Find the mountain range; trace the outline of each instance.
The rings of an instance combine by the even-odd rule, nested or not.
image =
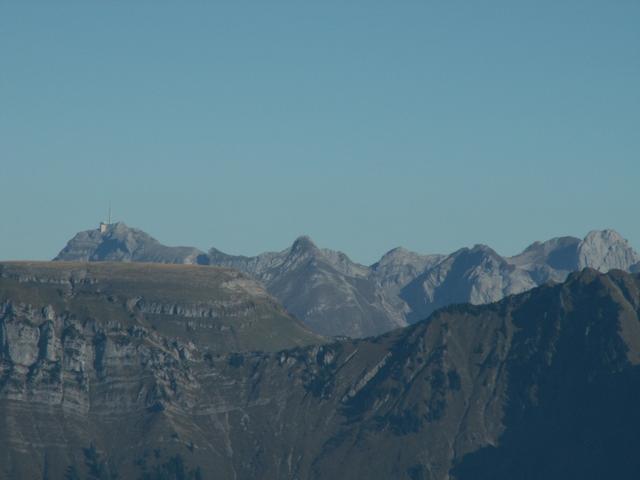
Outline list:
[[[312,335],[275,305],[258,285],[237,272],[215,267],[77,262],[0,263],[0,478],[141,479],[350,479],[469,480],[637,478],[640,467],[640,409],[640,277],[616,269],[605,275],[591,268],[570,274],[563,284],[550,283],[487,305],[453,305],[434,312],[428,319],[371,339],[342,339],[329,343]],[[485,250],[471,249],[458,256],[486,255]]]
[[[484,304],[496,301],[506,296],[523,292],[550,281],[562,282],[569,273],[589,267],[602,272],[619,269],[631,272],[640,271],[640,257],[620,234],[612,230],[592,231],[583,238],[561,237],[542,242],[535,242],[518,255],[505,258],[484,244],[460,249],[450,254],[423,255],[400,248],[393,249],[371,266],[360,265],[341,252],[317,247],[309,237],[301,236],[288,248],[279,252],[268,252],[252,257],[229,255],[212,247],[207,253],[192,247],[167,247],[142,231],[127,226],[121,222],[109,226],[104,234],[96,230],[81,231],[71,239],[54,260],[59,261],[105,261],[150,262],[225,266],[243,272],[261,283],[269,293],[279,300],[289,312],[318,334],[332,336],[366,337],[415,323],[441,307],[458,303]]]

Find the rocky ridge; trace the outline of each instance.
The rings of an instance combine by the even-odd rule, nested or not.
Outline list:
[[[341,335],[360,337],[386,331],[406,325],[396,306],[390,304],[383,289],[371,280],[369,268],[353,262],[343,253],[317,247],[309,237],[304,236],[297,239],[291,247],[281,252],[271,252],[252,257],[230,256],[213,249],[208,252],[208,263],[236,269],[248,274],[262,283],[270,293],[281,301],[287,310],[300,319],[313,330],[326,335]]]
[[[250,257],[230,256],[212,248],[208,255],[208,263],[231,267],[247,273],[260,281],[290,311],[313,329],[327,335],[341,335],[361,337],[380,333],[424,319],[438,308],[457,303],[485,304],[497,301],[507,296],[523,292],[549,281],[562,282],[570,273],[589,267],[605,273],[613,268],[628,271],[640,270],[640,257],[617,232],[609,230],[591,232],[582,240],[572,237],[562,237],[535,243],[514,257],[502,257],[488,246],[482,245],[461,249],[449,255],[421,255],[402,248],[393,249],[382,257],[380,261],[368,267],[352,262],[344,253],[320,249],[307,237],[301,237],[287,250]]]
[[[251,257],[228,255],[212,247],[206,254],[194,248],[187,254],[178,254],[174,247],[159,246],[157,240],[113,243],[111,234],[101,237],[98,231],[84,232],[75,236],[56,259],[82,260],[121,259],[127,261],[156,261],[164,263],[192,263],[223,266],[241,271],[257,280],[294,315],[316,332],[330,336],[364,337],[381,333],[421,320],[440,307],[457,303],[485,304],[527,290],[550,281],[561,282],[572,272],[588,267],[603,272],[616,268],[631,272],[640,271],[640,257],[618,233],[612,230],[590,231],[583,240],[573,237],[561,237],[532,244],[521,253],[512,257],[502,257],[488,246],[482,245],[461,249],[449,255],[421,255],[402,248],[393,249],[371,266],[360,265],[341,252],[317,247],[309,237],[300,237],[288,248],[279,252],[269,252]],[[118,238],[144,238],[138,231],[117,223],[112,229]],[[93,239],[89,245],[83,240],[85,236]],[[98,238],[103,238],[102,243],[95,244]]]

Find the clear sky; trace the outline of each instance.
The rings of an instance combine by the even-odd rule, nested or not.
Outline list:
[[[354,260],[369,264],[398,244],[419,252],[445,252],[476,243],[487,243],[504,255],[517,252],[534,240],[566,234],[582,236],[591,229],[614,228],[640,247],[640,4],[639,0],[467,1],[134,1],[0,1],[0,259],[50,259],[76,231],[96,227],[112,201],[115,219],[145,230],[166,244],[217,248],[230,253],[250,254],[286,248],[299,234],[308,234],[321,246],[346,251]]]

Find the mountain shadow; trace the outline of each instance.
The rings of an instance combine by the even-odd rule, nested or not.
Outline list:
[[[505,431],[496,446],[487,446],[462,458],[452,471],[457,480],[569,479],[640,478],[640,410],[637,405],[640,394],[640,368],[637,357],[629,353],[628,340],[637,345],[638,339],[632,339],[630,333],[637,323],[638,302],[630,292],[638,289],[621,272],[599,277],[592,270],[570,280],[581,284],[581,288],[573,290],[573,298],[548,299],[553,302],[566,302],[569,307],[565,318],[553,318],[546,302],[540,300],[537,308],[521,309],[514,315],[514,326],[518,329],[507,361],[508,375],[507,399],[504,416]],[[632,325],[624,325],[619,319],[634,316]]]

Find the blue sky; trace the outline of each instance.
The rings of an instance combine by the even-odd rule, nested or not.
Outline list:
[[[397,244],[421,252],[445,252],[476,243],[487,243],[504,255],[517,252],[534,240],[566,234],[582,236],[591,229],[614,227],[639,248],[638,193],[640,167],[640,1],[326,1],[322,2],[86,1],[28,2],[0,0],[0,259],[48,259],[76,232],[96,226],[112,201],[115,218],[145,230],[169,245],[183,244],[244,254],[286,248],[298,234],[310,234],[320,246],[343,250],[356,260],[368,264]]]

